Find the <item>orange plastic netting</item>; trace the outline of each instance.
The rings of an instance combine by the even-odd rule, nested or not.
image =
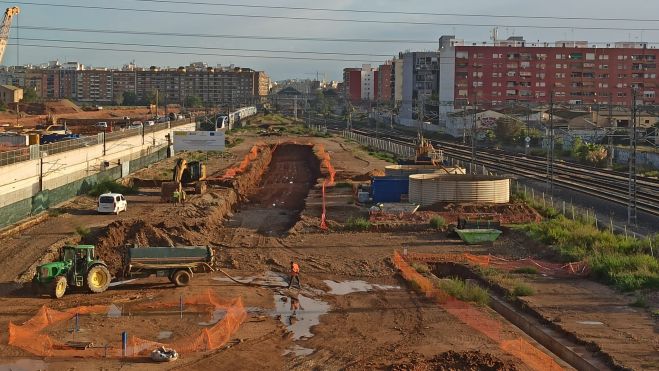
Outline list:
[[[529,367],[536,370],[564,370],[561,366],[551,357],[521,337],[516,336],[500,322],[484,311],[473,305],[456,299],[437,287],[426,277],[422,275],[412,268],[398,252],[394,252],[393,261],[405,280],[415,282],[427,297],[435,299],[441,307],[460,321],[496,342],[502,350],[516,357]]]
[[[410,261],[431,262],[449,262],[466,263],[483,267],[491,267],[510,271],[521,268],[532,267],[536,269],[541,273],[557,276],[587,276],[590,272],[588,264],[584,261],[563,264],[553,263],[537,260],[530,258],[510,260],[492,255],[475,255],[467,253],[443,254],[417,253],[409,252],[406,256],[406,260]]]
[[[245,155],[242,161],[237,165],[227,169],[223,175],[221,179],[228,179],[232,178],[241,173],[245,172],[252,161],[256,160],[258,158],[259,154],[263,149],[262,147],[263,145],[259,144],[252,146],[249,153]]]
[[[335,175],[336,173],[334,168],[331,163],[331,159],[329,154],[327,153],[322,145],[319,144],[315,146],[316,148],[316,154],[321,161],[322,166],[326,168],[328,172],[329,178],[325,178],[322,184],[322,208],[320,228],[323,230],[327,230],[328,228],[326,222],[326,187],[334,184]]]
[[[170,343],[165,343],[132,336],[128,338],[126,353],[124,354],[120,338],[121,334],[116,334],[117,342],[99,347],[90,347],[86,349],[76,349],[69,343],[55,339],[43,333],[48,327],[73,319],[76,315],[106,315],[112,306],[103,305],[87,306],[73,308],[63,311],[54,310],[43,306],[32,318],[21,325],[9,324],[9,345],[15,346],[33,354],[46,357],[141,357],[148,356],[150,352],[160,346],[174,349],[181,354],[207,351],[216,349],[227,343],[247,317],[241,298],[225,300],[209,290],[201,294],[185,297],[178,301],[166,302],[152,302],[132,307],[133,314],[151,309],[160,311],[184,306],[183,312],[193,309],[198,309],[209,314],[219,311],[224,313],[223,318],[212,326],[200,329],[194,334],[180,338]],[[106,318],[98,318],[102,321]]]

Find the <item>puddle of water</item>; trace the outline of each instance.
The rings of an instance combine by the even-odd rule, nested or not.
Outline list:
[[[107,316],[109,318],[118,318],[122,316],[122,309],[118,307],[114,304],[112,304],[108,307]]]
[[[604,325],[604,323],[603,322],[595,321],[577,321],[577,323],[587,325]]]
[[[278,294],[274,294],[275,308],[274,315],[279,315],[282,323],[287,326],[288,330],[292,332],[294,340],[312,337],[311,328],[320,323],[320,316],[327,313],[330,309],[330,305],[325,302],[308,298],[302,295],[298,296],[300,308],[294,311],[292,304],[291,298]],[[286,301],[283,300],[285,297]]]
[[[0,364],[0,371],[8,370],[15,371],[22,371],[45,370],[48,368],[46,363],[42,360],[34,359],[21,359],[11,363],[6,363]]]
[[[109,285],[109,287],[114,287],[119,286],[124,284],[133,282],[137,280],[138,279],[131,279],[127,280],[114,282],[111,282]]]
[[[324,280],[323,282],[330,287],[330,294],[337,295],[344,295],[356,292],[365,292],[370,291],[375,289],[382,290],[400,289],[400,286],[392,286],[375,284],[371,284],[367,282],[359,280],[355,281],[348,281],[338,282],[330,280]]]
[[[171,331],[160,331],[158,335],[158,340],[168,339],[172,336],[173,332]]]
[[[206,322],[199,322],[198,324],[202,326],[211,326],[219,322],[220,321],[224,318],[226,314],[226,310],[224,309],[217,309],[213,311],[213,312],[210,320]]]
[[[301,357],[311,355],[314,351],[314,349],[305,348],[298,345],[294,345],[294,346],[283,351],[282,355],[293,354],[297,357]]]

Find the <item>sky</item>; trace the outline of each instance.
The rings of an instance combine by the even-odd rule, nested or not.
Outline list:
[[[132,61],[141,66],[184,66],[201,60],[211,66],[232,64],[264,71],[274,80],[314,78],[318,74],[321,78],[341,80],[343,68],[381,63],[402,51],[436,50],[439,36],[451,34],[470,42],[489,41],[493,25],[498,25],[499,39],[521,35],[528,41],[587,40],[591,42],[638,41],[659,42],[659,1],[637,0],[618,1],[606,0],[558,0],[548,1],[526,0],[478,0],[446,1],[410,0],[337,0],[329,2],[289,0],[175,0],[208,4],[177,4],[139,0],[36,0],[24,2],[0,2],[5,8],[14,5],[21,7],[21,14],[15,18],[2,65],[41,64],[52,60],[73,61],[92,66],[119,67]],[[390,11],[530,16],[584,17],[597,18],[628,18],[634,20],[618,21],[565,20],[356,13],[231,7],[211,5],[218,3]],[[215,37],[166,36],[161,33],[290,37],[353,38],[385,40],[418,40],[424,43],[395,42],[379,43],[242,39]],[[429,22],[435,24],[408,24],[361,23],[261,18],[227,17],[216,13],[273,16],[349,19],[407,22]],[[30,27],[131,31],[156,33],[152,35],[30,29]],[[148,11],[89,9],[54,7],[35,4],[75,5],[143,9]],[[545,29],[522,27],[533,26],[595,27],[604,29]],[[220,50],[216,48],[264,49],[282,52]],[[355,55],[315,54],[296,54],[291,51],[359,54]],[[327,58],[336,60],[294,60],[289,57]],[[283,59],[261,58],[263,56],[279,56]],[[636,30],[614,30],[610,28],[630,28]]]

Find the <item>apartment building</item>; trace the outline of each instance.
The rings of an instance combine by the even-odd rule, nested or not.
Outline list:
[[[379,66],[378,68],[377,91],[378,100],[382,102],[389,102],[393,101],[393,81],[394,76],[393,63],[392,61],[387,61],[386,63]]]
[[[659,50],[648,47],[647,43],[620,43],[610,44],[606,47],[594,47],[583,41],[560,41],[551,45],[547,43],[528,43],[519,37],[489,45],[455,45],[450,52],[454,55],[454,64],[445,66],[454,76],[454,83],[443,81],[443,88],[451,92],[455,107],[472,104],[487,105],[495,107],[515,102],[525,104],[547,104],[552,96],[555,102],[574,104],[610,104],[629,107],[632,103],[632,88],[637,90],[639,104],[658,104],[656,93],[659,88],[657,64]]]
[[[103,68],[86,69],[80,64],[53,65],[52,61],[47,67],[9,70],[3,71],[0,82],[8,82],[23,81],[23,87],[34,89],[39,97],[47,99],[70,98],[83,103],[121,103],[124,92],[134,92],[139,100],[144,100],[158,92],[162,101],[171,104],[183,104],[189,96],[199,96],[206,105],[234,106],[251,104],[268,95],[270,80],[265,72],[233,67],[212,67],[192,65],[188,68],[182,67],[175,69],[163,69],[153,66],[147,70],[131,65],[119,70]]]

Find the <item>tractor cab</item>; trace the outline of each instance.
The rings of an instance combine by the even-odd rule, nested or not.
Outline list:
[[[111,279],[109,272],[106,265],[103,261],[96,259],[93,245],[77,245],[73,246],[64,246],[60,251],[60,260],[42,265],[37,268],[37,273],[33,279],[33,283],[38,289],[47,286],[51,286],[54,297],[59,298],[63,296],[66,290],[67,286],[80,287],[87,286],[93,292],[101,292],[106,290]]]

